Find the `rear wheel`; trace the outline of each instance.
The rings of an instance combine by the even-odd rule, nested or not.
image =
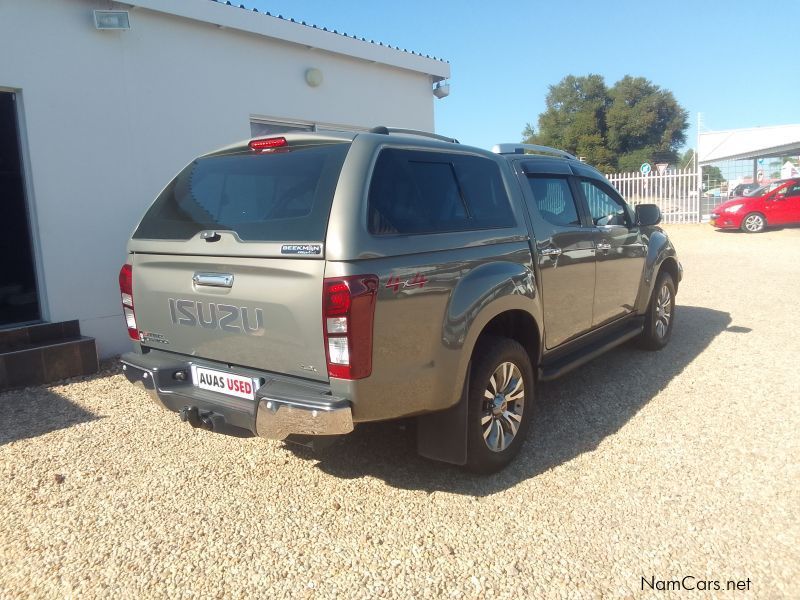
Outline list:
[[[742,221],[741,230],[747,233],[758,233],[763,231],[766,226],[766,220],[762,214],[754,212],[746,215]]]
[[[476,472],[489,473],[498,471],[505,467],[520,451],[529,430],[534,406],[534,377],[530,358],[524,348],[516,341],[504,338],[488,338],[477,349],[471,373],[468,403],[468,448],[467,467]]]
[[[648,308],[645,320],[645,325],[640,338],[640,345],[646,349],[653,350],[659,350],[667,345],[671,336],[674,323],[675,309],[675,286],[671,275],[663,270],[658,276]]]

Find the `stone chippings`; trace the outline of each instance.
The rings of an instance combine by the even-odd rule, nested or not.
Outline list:
[[[800,284],[800,229],[789,229],[752,236],[716,232],[704,226],[669,226],[685,268],[672,344],[660,354],[622,347],[561,380],[541,386],[534,433],[516,462],[501,474],[483,478],[415,456],[411,430],[392,423],[362,427],[343,442],[318,454],[259,439],[238,439],[192,430],[154,405],[110,364],[99,376],[0,394],[0,597],[9,598],[275,597],[411,598],[642,597],[641,578],[751,579],[751,590],[736,597],[796,597],[800,575],[800,460],[800,379],[796,305]],[[658,597],[685,596],[686,592],[659,592]]]

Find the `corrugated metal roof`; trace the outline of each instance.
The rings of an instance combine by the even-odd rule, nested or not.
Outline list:
[[[751,128],[704,132],[699,134],[698,145],[698,161],[705,164],[725,160],[746,159],[769,156],[792,155],[800,153],[800,124],[790,125]]]
[[[418,56],[450,64],[449,61],[438,57],[420,53],[412,50],[402,49],[398,46],[393,46],[372,40],[368,40],[364,37],[360,37],[343,32],[341,33],[334,29],[333,30],[303,21],[298,21],[292,18],[284,17],[281,15],[273,15],[267,11],[262,12],[255,8],[250,9],[243,4],[235,4],[230,1],[218,0],[209,0],[212,2],[254,12],[265,16],[282,20],[319,30],[328,32],[375,45],[385,47]]]

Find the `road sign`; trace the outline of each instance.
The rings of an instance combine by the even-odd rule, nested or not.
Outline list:
[[[665,173],[668,166],[668,163],[657,163],[656,166],[657,170],[660,175],[662,175]]]
[[[648,174],[651,172],[652,168],[650,164],[646,162],[642,164],[640,168],[640,172],[644,175]]]

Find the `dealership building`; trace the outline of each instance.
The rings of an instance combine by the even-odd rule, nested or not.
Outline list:
[[[447,94],[450,65],[445,61],[340,32],[212,0],[133,0],[125,3],[102,0],[14,0],[0,3],[0,177],[5,229],[0,248],[0,350],[22,351],[3,338],[3,331],[32,323],[78,321],[82,335],[94,338],[100,357],[112,356],[128,349],[116,278],[131,230],[160,189],[195,156],[244,138],[291,130],[361,130],[378,125],[434,130],[434,99]]]

